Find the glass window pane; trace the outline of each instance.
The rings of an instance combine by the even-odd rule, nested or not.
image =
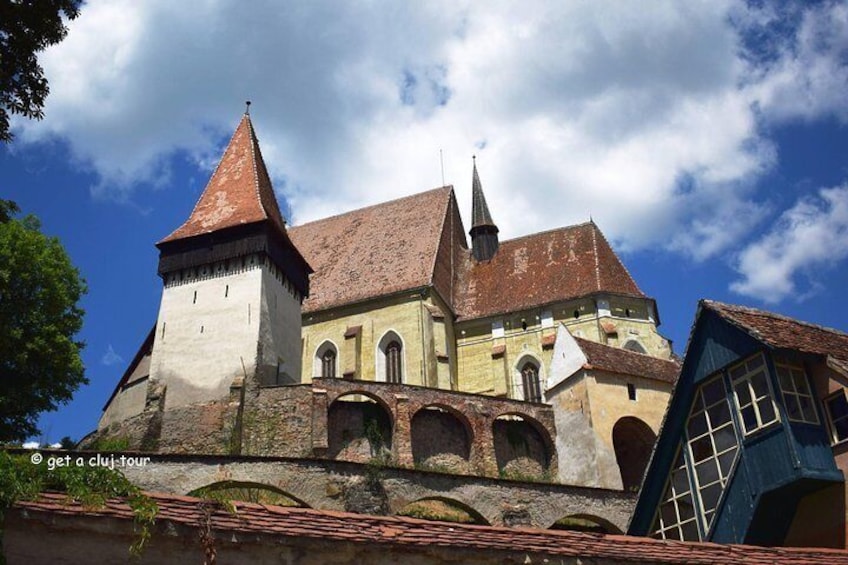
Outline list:
[[[674,527],[664,532],[665,539],[672,540],[680,540],[680,534],[677,527]]]
[[[699,485],[706,485],[717,481],[719,477],[718,469],[715,460],[712,458],[701,463],[696,466],[696,471]]]
[[[680,517],[681,521],[685,521],[694,517],[694,507],[692,503],[691,495],[688,495],[676,501],[678,502],[678,510]]]
[[[800,406],[798,402],[798,397],[793,395],[786,394],[784,397],[785,404],[788,417],[795,420],[803,419],[803,415]]]
[[[835,432],[837,441],[841,441],[848,438],[848,419],[843,419],[835,422],[834,423]]]
[[[662,505],[660,511],[660,515],[665,525],[669,525],[677,523],[677,517],[674,502],[667,502]]]
[[[723,402],[712,407],[708,410],[711,426],[715,428],[725,423],[730,421],[730,415],[727,402]]]
[[[722,490],[722,486],[718,483],[717,483],[702,489],[701,494],[704,507],[705,513],[714,510],[718,503]]]
[[[729,477],[730,471],[736,454],[736,450],[732,450],[724,454],[719,457],[719,464],[721,471],[722,477],[726,478]]]
[[[746,373],[744,364],[733,368],[730,371],[730,375],[733,380],[735,380],[741,377]]]
[[[761,419],[763,425],[767,424],[776,420],[776,416],[773,403],[769,395],[763,398],[758,403]]]
[[[738,402],[740,407],[744,407],[751,403],[751,398],[747,381],[743,381],[734,385],[737,396]]]
[[[763,355],[757,355],[747,362],[748,371],[752,371],[757,368],[763,365]]]
[[[736,436],[732,425],[727,425],[714,432],[714,438],[716,450],[720,453],[736,445]]]
[[[672,472],[672,483],[675,495],[679,495],[685,492],[689,491],[689,486],[687,474],[685,469],[680,469]]]
[[[689,438],[696,438],[707,432],[706,414],[703,412],[699,412],[690,418],[688,426],[688,430]]]
[[[848,415],[848,402],[846,399],[844,394],[840,394],[831,398],[827,402],[831,416],[834,420]]]
[[[749,406],[742,410],[742,416],[744,425],[746,431],[751,431],[757,427],[757,423],[755,411],[753,406]]]
[[[802,413],[802,418],[806,421],[812,423],[816,423],[818,419],[815,413],[815,409],[812,403],[810,398],[806,396],[801,396],[799,399],[800,404]]]
[[[750,380],[756,397],[768,396],[768,388],[765,375],[762,371],[751,376]]]
[[[792,377],[794,382],[795,388],[799,393],[809,394],[807,383],[804,373],[802,371],[792,370]]]
[[[702,438],[691,443],[691,446],[693,458],[696,463],[713,456],[713,450],[711,441],[709,435]]]
[[[682,525],[682,535],[684,540],[689,541],[699,541],[699,536],[696,523],[692,521]]]
[[[704,400],[707,406],[711,405],[719,401],[724,399],[724,387],[720,378],[719,378],[704,386],[702,389]]]

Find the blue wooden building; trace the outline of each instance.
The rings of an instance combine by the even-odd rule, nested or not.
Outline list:
[[[848,468],[848,403],[845,392],[848,381],[848,334],[758,310],[708,301],[700,301],[681,372],[642,487],[628,533],[659,538],[770,545],[804,545],[845,546],[845,489],[842,469]]]

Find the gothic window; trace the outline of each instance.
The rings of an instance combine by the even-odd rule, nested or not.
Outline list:
[[[521,370],[522,386],[525,400],[529,402],[542,402],[542,395],[539,374],[539,367],[533,361],[528,361],[522,366]]]
[[[321,357],[322,364],[321,371],[321,376],[327,378],[334,378],[336,375],[335,367],[336,363],[336,353],[334,349],[328,348]]]
[[[337,377],[337,359],[338,355],[336,346],[331,341],[327,340],[316,350],[313,365],[313,375],[318,377],[333,378]]]
[[[386,359],[386,381],[390,383],[402,383],[402,375],[401,344],[397,341],[393,339],[386,347],[385,355]]]

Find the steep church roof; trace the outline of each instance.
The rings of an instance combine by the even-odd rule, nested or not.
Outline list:
[[[288,235],[314,269],[310,282],[310,296],[303,304],[303,312],[312,312],[432,285],[440,266],[438,259],[445,260],[445,238],[446,224],[450,218],[461,224],[458,215],[454,218],[455,204],[452,186],[440,188],[289,228]],[[452,300],[448,281],[443,288],[437,288],[448,303]],[[465,247],[464,235],[456,242],[456,246]]]
[[[159,243],[164,243],[209,233],[231,227],[265,221],[269,221],[284,233],[285,223],[280,211],[249,115],[245,113],[205,189],[186,222]]]
[[[595,224],[588,223],[543,232],[501,242],[498,251],[490,261],[484,262],[467,261],[462,275],[463,293],[457,304],[457,315],[468,320],[531,308],[601,292],[646,298]]]

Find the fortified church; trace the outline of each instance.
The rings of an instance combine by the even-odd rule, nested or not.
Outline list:
[[[156,244],[160,252],[159,270],[164,286],[157,321],[106,403],[98,428],[83,444],[121,437],[132,449],[157,453],[300,458],[364,463],[377,461],[381,466],[469,477],[486,477],[607,489],[626,493],[638,488],[679,369],[668,341],[657,330],[660,320],[656,302],[642,292],[593,221],[503,241],[486,200],[475,161],[472,172],[472,224],[466,235],[453,187],[446,186],[298,226],[288,226],[279,209],[250,117],[245,113],[189,219]]]

